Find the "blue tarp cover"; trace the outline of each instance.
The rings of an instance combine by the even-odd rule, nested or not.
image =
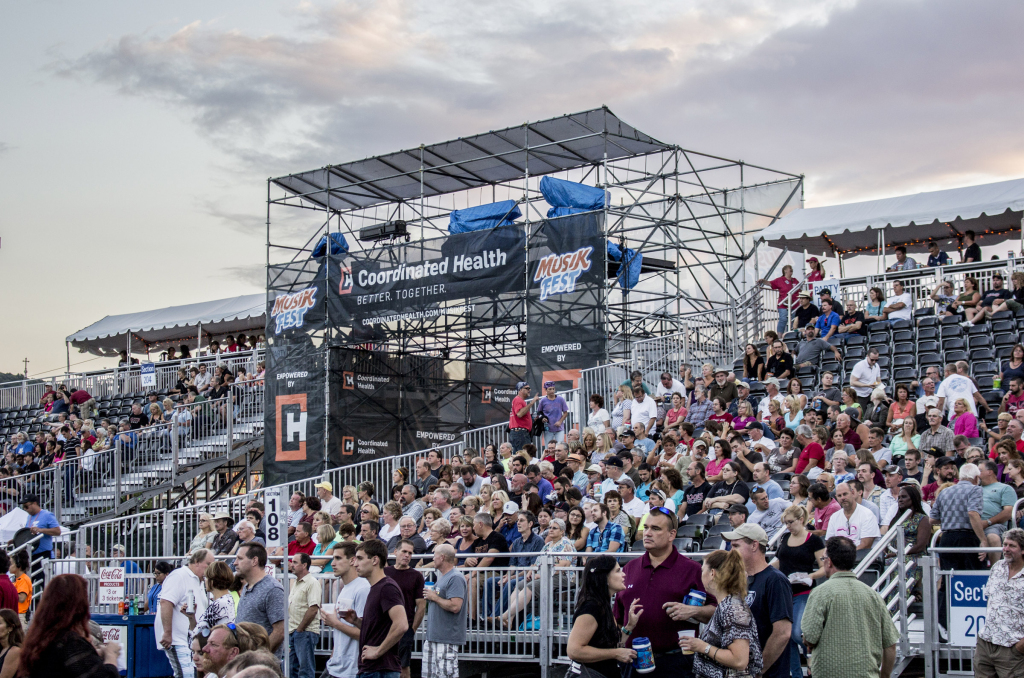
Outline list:
[[[619,269],[617,276],[620,286],[624,289],[629,290],[637,284],[641,272],[643,255],[639,252],[626,248],[624,254],[620,245],[608,241],[607,252],[610,259],[614,261],[624,262]]]
[[[454,211],[450,213],[449,233],[453,234],[490,229],[500,226],[509,225],[522,216],[515,200],[508,200]]]
[[[331,249],[330,254],[335,256],[349,252],[349,246],[343,234],[339,233],[330,233],[331,243]],[[311,258],[316,258],[324,256],[326,251],[327,236],[325,235],[320,240],[311,254]]]
[[[543,176],[539,188],[546,201],[555,208],[576,208],[581,211],[604,209],[606,192],[602,189],[574,182],[563,180],[548,176]]]

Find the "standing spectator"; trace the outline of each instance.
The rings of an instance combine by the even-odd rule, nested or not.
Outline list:
[[[290,645],[290,675],[300,678],[313,678],[316,669],[315,650],[319,637],[320,623],[319,612],[322,599],[322,591],[320,583],[309,571],[312,562],[308,554],[300,553],[290,557],[290,571],[295,575],[296,580],[290,590],[288,605],[289,614],[288,627]]]
[[[613,610],[608,601],[614,598],[625,589],[623,570],[611,556],[604,555],[591,559],[583,570],[581,589],[576,601],[567,649],[569,658],[586,666],[592,671],[606,677],[619,675],[619,662],[627,663],[636,658],[636,652],[626,646],[634,631],[642,612],[638,605],[639,599],[633,598],[629,608],[628,617],[620,628],[616,623]]]
[[[766,557],[766,553],[769,537],[761,526],[753,523],[753,513],[748,522],[732,531],[723,533],[723,538],[731,542],[732,549],[741,556],[746,574],[747,587],[753,595],[749,606],[755,622],[763,660],[763,671],[759,674],[766,678],[781,678],[788,673],[790,668],[789,643],[792,635],[793,597],[789,579],[777,569],[769,566]],[[761,491],[760,495],[767,504],[766,495]],[[772,500],[787,505],[785,500]],[[779,509],[779,517],[785,507]],[[759,495],[755,494],[755,504]]]
[[[0,576],[0,609],[7,609],[12,610],[16,615],[19,611],[19,594],[9,576]],[[0,575],[5,575],[10,569],[10,558],[5,550],[0,549]],[[0,664],[0,671],[2,671],[2,664]]]
[[[899,633],[892,622],[887,607],[879,594],[860,581],[852,571],[856,561],[857,548],[852,541],[844,537],[833,537],[826,542],[825,571],[828,581],[811,591],[801,622],[803,640],[811,651],[810,668],[813,675],[834,678],[860,678],[873,675],[890,676],[895,662],[895,644],[899,639]]]
[[[190,557],[188,564],[173,571],[164,581],[160,595],[159,610],[154,625],[154,632],[158,646],[166,654],[175,678],[193,678],[195,669],[190,648],[190,622],[186,612],[190,612],[196,617],[201,617],[207,606],[207,596],[202,581],[207,569],[214,561],[214,553],[205,549],[200,549]]]
[[[893,295],[889,300],[888,305],[883,309],[889,321],[904,320],[910,320],[913,312],[913,301],[910,293],[905,291],[904,285],[902,281],[896,280],[893,284]]]
[[[995,461],[987,459],[977,464],[979,468],[979,483],[982,489],[983,497],[983,509],[980,516],[983,522],[983,527],[986,538],[986,547],[998,548],[1001,544],[1001,535],[1006,531],[1008,522],[1013,520],[1012,509],[1017,500],[1016,490],[1008,485],[998,481],[998,466]],[[998,554],[993,554],[993,562],[998,559]]]
[[[849,483],[843,483],[836,486],[836,498],[842,509],[831,516],[826,533],[826,541],[834,536],[841,536],[849,538],[854,544],[858,550],[863,551],[870,549],[875,539],[881,536],[878,522],[873,512],[858,502],[857,493]]]
[[[803,678],[800,656],[803,648],[803,640],[801,632],[801,622],[813,581],[824,577],[824,570],[822,562],[825,550],[825,544],[822,538],[809,532],[807,526],[809,515],[805,507],[799,506],[792,506],[783,513],[783,519],[788,532],[779,540],[776,558],[771,564],[789,579],[793,600],[792,632],[789,644],[790,678]]]
[[[950,265],[951,261],[947,253],[941,250],[939,244],[933,240],[928,241],[928,248],[929,256],[927,262],[927,267],[936,267]]]
[[[1024,576],[1020,575],[1024,567],[1024,530],[1014,528],[1004,533],[1002,543],[1002,559],[993,566],[984,590],[987,603],[984,627],[979,631],[974,659],[975,676],[999,678],[1024,675],[1024,615],[1020,614],[1024,606]]]
[[[886,270],[891,272],[895,272],[911,270],[918,268],[917,262],[912,258],[907,257],[907,251],[905,246],[900,245],[895,248],[896,262]]]
[[[217,534],[214,538],[211,548],[215,555],[231,554],[239,540],[238,535],[232,528],[234,521],[231,515],[226,512],[221,512],[214,515],[214,526]]]
[[[47,510],[41,508],[38,495],[30,494],[24,497],[22,501],[24,510],[29,514],[25,527],[29,528],[32,535],[43,535],[32,553],[32,561],[42,558],[52,559],[54,557],[53,550],[53,538],[61,535],[61,527],[53,514]],[[32,572],[33,580],[42,580],[42,566],[40,562],[39,569]]]
[[[562,396],[556,395],[555,381],[546,381],[543,385],[545,392],[545,397],[540,399],[538,406],[538,414],[543,415],[548,420],[543,436],[544,445],[551,441],[564,442],[565,434],[563,425],[568,413],[568,405]]]
[[[454,547],[448,544],[441,544],[434,551],[433,564],[439,575],[434,587],[424,593],[424,598],[431,606],[427,624],[426,639],[423,646],[423,659],[424,675],[428,678],[459,678],[458,650],[466,641],[466,613],[467,586],[466,579],[456,567],[456,555]]]
[[[414,545],[412,541],[403,539],[395,552],[395,565],[384,567],[384,573],[398,584],[401,591],[408,627],[399,640],[397,646],[397,652],[403,678],[410,678],[411,655],[413,650],[415,634],[424,617],[427,605],[424,596],[424,578],[422,574],[411,567]]]
[[[245,583],[236,611],[236,623],[250,622],[262,627],[269,637],[269,648],[280,661],[284,661],[283,647],[285,615],[285,603],[283,587],[276,579],[266,575],[267,553],[266,548],[260,544],[246,543],[239,548],[235,564],[236,574],[240,575]]]
[[[629,561],[623,569],[625,574],[625,588],[617,593],[614,601],[615,617],[620,626],[630,628],[632,637],[645,637],[650,640],[653,652],[658,656],[655,671],[645,675],[649,678],[664,678],[691,675],[694,656],[679,653],[665,654],[679,647],[678,632],[682,630],[698,631],[698,623],[709,623],[717,605],[714,596],[708,595],[705,605],[700,607],[686,605],[682,602],[692,589],[703,593],[707,591],[701,575],[701,567],[678,552],[673,545],[678,523],[674,513],[663,508],[656,508],[647,517],[643,539],[645,554],[640,558]],[[584,569],[585,579],[592,565],[589,560]],[[632,615],[639,610],[644,610],[635,620]]]
[[[870,404],[870,399],[873,389],[882,384],[880,377],[880,368],[878,364],[879,353],[877,349],[870,348],[865,358],[855,364],[850,374],[851,380],[850,382],[857,396],[857,401],[861,406],[862,411],[867,411]]]
[[[85,579],[76,574],[64,574],[53,578],[44,590],[32,624],[26,637],[16,674],[29,678],[118,678],[117,659],[120,652],[120,644],[115,642],[104,644],[100,653],[90,642],[88,585]]]
[[[370,586],[366,579],[358,576],[354,565],[357,546],[355,542],[343,542],[334,549],[332,561],[332,569],[335,577],[342,582],[342,587],[337,593],[337,613],[322,610],[321,616],[325,624],[332,628],[333,651],[327,663],[327,674],[332,678],[356,678],[358,672],[359,650],[358,643],[360,632],[357,626],[339,617],[345,611],[340,603],[343,599],[350,609],[354,610],[357,616],[362,616]]]
[[[748,595],[747,582],[741,557],[734,551],[715,550],[705,558],[702,568],[702,580],[711,593],[718,598],[719,603],[708,625],[700,637],[681,637],[677,643],[684,651],[696,655],[693,661],[693,674],[702,678],[717,678],[721,676],[761,676],[764,662],[759,641],[756,620],[746,602]]]
[[[611,427],[611,416],[604,406],[605,402],[603,396],[594,393],[590,398],[589,402],[590,410],[586,427],[596,431],[605,429]]]
[[[816,282],[824,279],[824,271],[823,266],[816,257],[810,257],[806,259],[806,264],[808,271],[806,278],[806,282]]]
[[[782,335],[789,329],[789,309],[793,304],[792,291],[799,286],[799,282],[793,276],[793,266],[786,264],[782,270],[782,276],[770,281],[762,279],[757,282],[762,286],[766,285],[779,293],[777,307],[778,313],[777,334]]]
[[[10,559],[10,573],[13,577],[13,585],[16,591],[18,600],[17,611],[23,626],[27,626],[26,616],[31,605],[33,590],[33,585],[28,573],[30,566],[30,559],[26,549],[21,549],[13,554],[13,558]]]
[[[965,230],[963,237],[963,241],[962,258],[961,263],[981,262],[982,258],[981,247],[975,242],[976,236],[974,230]]]
[[[653,436],[656,431],[656,425],[658,414],[657,405],[652,397],[648,396],[639,388],[634,391],[634,398],[631,408],[631,418],[632,426],[635,427],[639,424],[643,426],[648,436]]]
[[[186,613],[191,629],[189,636],[194,639],[196,635],[206,635],[218,625],[233,622],[235,615],[235,599],[230,589],[234,581],[234,575],[226,563],[222,561],[214,561],[207,567],[203,576],[208,597],[209,603],[201,614],[193,613]]]
[[[973,464],[964,464],[959,471],[960,482],[938,494],[931,509],[930,516],[932,522],[941,526],[942,532],[939,541],[939,547],[975,548],[987,543],[981,515],[984,509],[984,493],[982,488],[976,484],[980,474],[977,466]],[[946,553],[939,556],[941,567],[945,569],[983,569],[986,557],[985,553],[975,554],[971,553],[953,554]]]
[[[358,575],[367,580],[370,586],[361,618],[354,609],[343,611],[342,618],[360,629],[358,674],[375,674],[382,678],[388,678],[401,672],[398,647],[399,641],[409,628],[402,590],[395,580],[385,575],[384,568],[387,561],[387,553],[384,544],[378,541],[371,541],[359,545],[356,550],[355,562]]]
[[[510,413],[509,426],[509,441],[512,445],[514,453],[521,450],[531,441],[532,436],[531,432],[533,423],[530,409],[538,402],[540,395],[528,400],[530,396],[530,387],[528,382],[517,382],[516,388],[517,394],[513,400]]]

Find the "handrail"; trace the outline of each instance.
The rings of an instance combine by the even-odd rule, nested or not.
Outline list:
[[[854,574],[858,576],[862,575],[879,556],[881,556],[891,543],[897,539],[897,534],[901,534],[903,525],[913,514],[912,510],[908,509],[904,514],[902,514],[896,524],[892,526],[882,538],[874,543],[868,553],[854,569]]]

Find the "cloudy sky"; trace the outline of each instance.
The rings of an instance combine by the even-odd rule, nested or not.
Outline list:
[[[659,140],[806,175],[808,207],[1024,176],[1024,136],[1019,132],[1024,85],[1021,2],[928,0],[732,0],[499,2],[196,2],[154,3],[41,1],[8,4],[0,34],[0,310],[8,322],[0,338],[0,371],[19,371],[26,356],[32,376],[64,367],[63,337],[105,316],[261,290],[266,177],[604,105]]]

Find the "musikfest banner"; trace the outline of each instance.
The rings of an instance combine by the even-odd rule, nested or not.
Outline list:
[[[334,325],[370,326],[406,320],[428,319],[443,313],[460,312],[458,307],[441,307],[441,303],[476,297],[493,297],[503,293],[522,291],[525,284],[526,240],[524,230],[517,225],[459,234],[331,257],[330,319]]]
[[[529,245],[529,268],[527,298],[526,374],[535,395],[541,394],[543,381],[554,381],[559,391],[576,387],[582,369],[596,366],[607,357],[603,297],[607,266],[601,212],[588,212],[543,221],[531,234]]]

